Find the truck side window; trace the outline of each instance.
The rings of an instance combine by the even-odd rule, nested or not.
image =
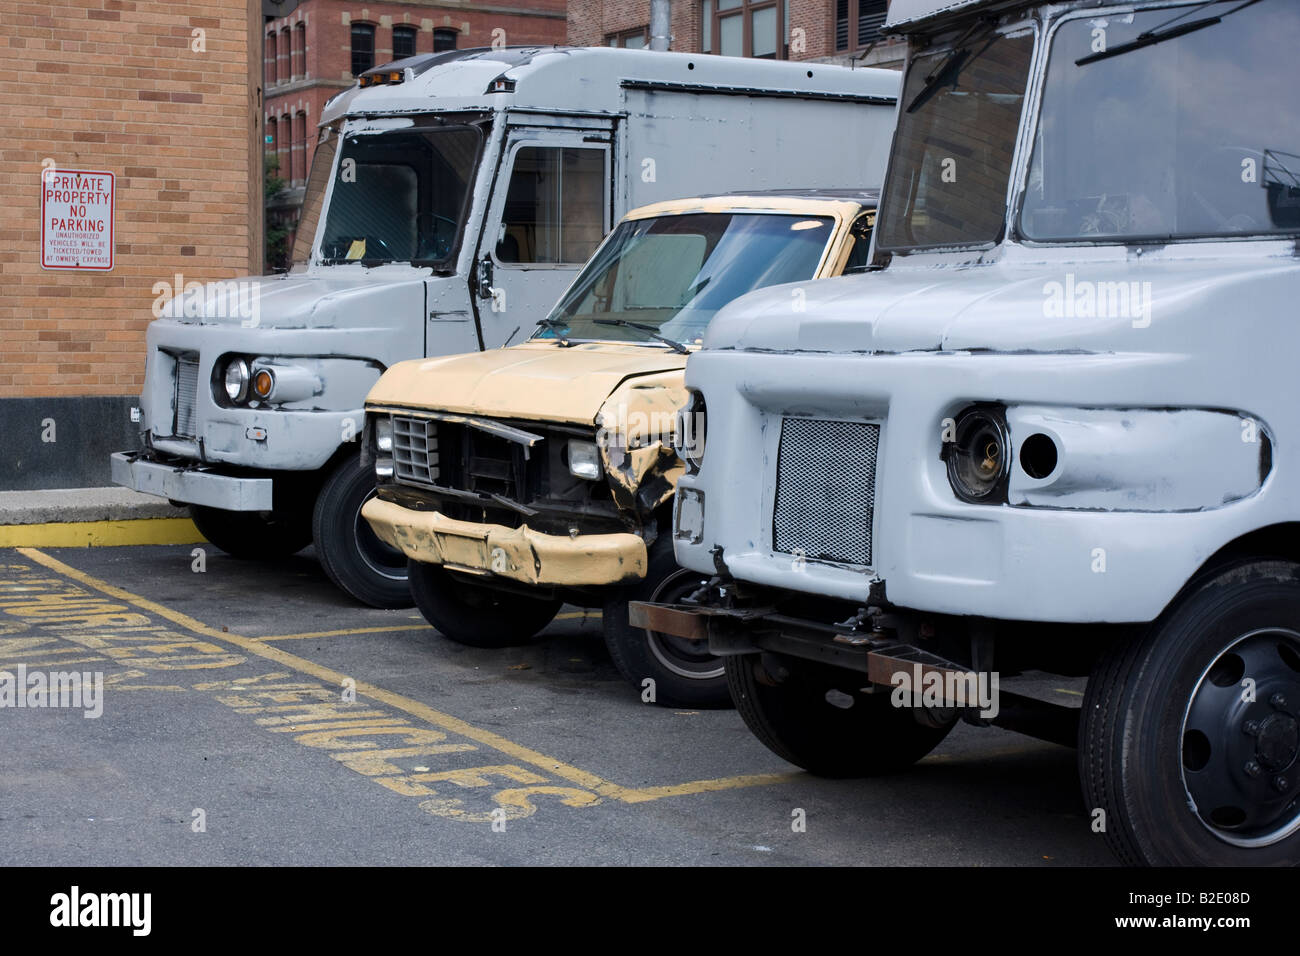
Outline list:
[[[605,184],[605,150],[588,148],[525,146],[516,151],[495,258],[504,263],[581,264],[589,258],[604,234]]]

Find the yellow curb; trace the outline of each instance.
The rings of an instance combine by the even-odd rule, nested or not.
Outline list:
[[[69,522],[0,526],[0,547],[93,547],[139,545],[177,545],[202,543],[206,541],[189,518],[154,518],[107,521]]]

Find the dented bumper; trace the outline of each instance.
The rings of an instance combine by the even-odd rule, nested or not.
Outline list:
[[[373,497],[362,509],[363,515],[380,538],[412,559],[475,575],[500,578],[535,586],[572,587],[613,585],[643,580],[647,570],[647,553],[644,541],[633,533],[584,534],[573,538],[542,533],[524,526],[516,528],[456,520],[435,511],[417,511]]]

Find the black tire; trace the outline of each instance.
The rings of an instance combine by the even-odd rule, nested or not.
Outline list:
[[[676,603],[699,587],[709,577],[679,567],[674,558],[671,538],[662,534],[651,547],[648,557],[646,578],[634,585],[619,589],[606,599],[603,606],[602,625],[606,646],[619,672],[644,696],[646,679],[654,680],[654,703],[664,706],[698,708],[723,708],[731,705],[722,659],[709,654],[702,644],[630,626],[628,619],[628,600]]]
[[[324,571],[334,584],[360,602],[379,608],[409,608],[413,603],[407,586],[406,556],[379,539],[361,514],[361,507],[375,492],[373,471],[362,466],[359,457],[350,456],[338,464],[325,483],[316,500],[312,522],[312,531],[318,557]]]
[[[1095,820],[1104,818],[1106,843],[1122,863],[1133,865],[1297,865],[1300,857],[1300,566],[1281,560],[1257,560],[1226,567],[1196,582],[1142,635],[1111,647],[1098,662],[1087,687],[1080,729],[1079,767],[1086,808]],[[1253,701],[1248,698],[1246,677],[1253,681]]]
[[[821,777],[862,777],[894,772],[910,766],[934,749],[950,732],[952,724],[936,728],[918,723],[911,709],[892,706],[889,690],[879,688],[873,693],[862,693],[866,675],[792,658],[752,654],[726,657],[726,674],[735,705],[750,730],[776,755]],[[827,700],[832,691],[839,691],[836,705]]]
[[[410,561],[408,573],[411,593],[416,605],[429,623],[446,637],[458,643],[479,648],[500,648],[524,644],[549,624],[561,606],[561,601],[535,599],[462,582],[456,579],[440,566]]]
[[[195,505],[189,505],[190,515],[196,527],[206,540],[230,556],[239,559],[276,559],[291,556],[306,547],[312,540],[310,512],[306,510],[299,513],[259,512],[238,512]]]

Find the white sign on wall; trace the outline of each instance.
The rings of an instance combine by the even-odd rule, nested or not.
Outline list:
[[[111,271],[114,263],[114,219],[115,177],[113,172],[49,168],[42,172],[42,267],[46,269],[99,271]]]

